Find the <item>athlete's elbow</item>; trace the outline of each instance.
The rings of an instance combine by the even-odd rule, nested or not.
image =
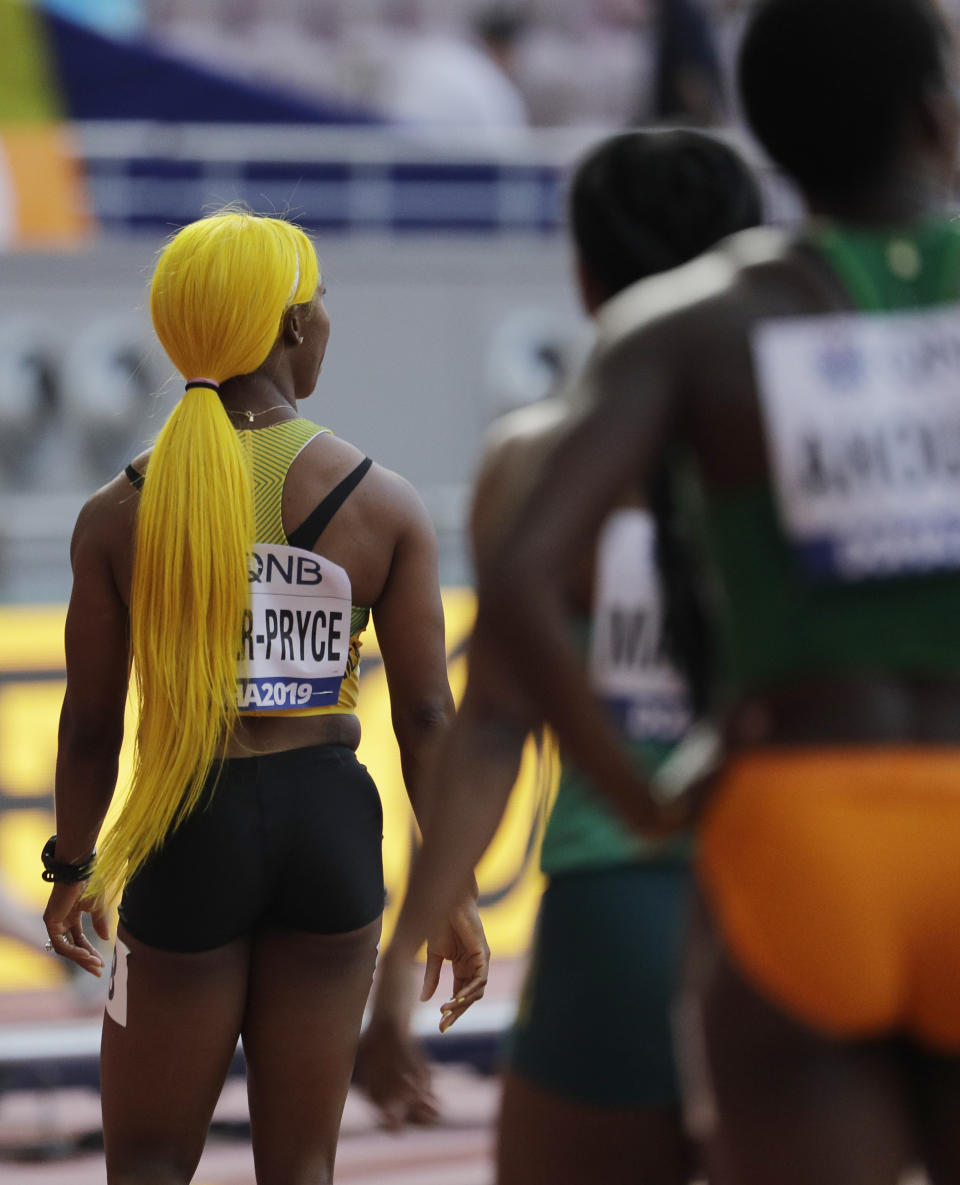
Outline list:
[[[449,726],[455,711],[452,699],[447,695],[435,694],[409,699],[393,712],[394,728],[401,745],[418,747],[425,743],[429,743]]]
[[[66,701],[61,715],[58,733],[58,749],[61,756],[78,760],[115,757],[122,745],[124,734],[123,717],[114,713],[78,711]]]

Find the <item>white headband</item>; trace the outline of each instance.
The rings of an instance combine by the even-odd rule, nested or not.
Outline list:
[[[286,303],[286,307],[290,306],[299,286],[301,273],[299,254],[297,254],[296,261],[296,266],[294,279]]]

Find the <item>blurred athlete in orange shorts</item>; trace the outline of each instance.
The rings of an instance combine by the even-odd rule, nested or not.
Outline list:
[[[648,834],[670,829],[696,806],[682,791],[715,770],[723,739],[727,757],[701,821],[698,866],[706,916],[691,955],[691,995],[685,1003],[691,1062],[703,1072],[690,1103],[710,1143],[713,1178],[725,1185],[896,1185],[906,1164],[920,1160],[935,1185],[960,1183],[960,618],[960,227],[951,213],[958,130],[955,50],[934,4],[924,0],[759,0],[750,15],[739,62],[746,115],[768,153],[800,187],[812,215],[798,231],[747,231],[677,274],[639,284],[611,303],[600,318],[600,347],[582,382],[595,397],[557,445],[481,586],[479,624],[492,650],[516,653],[515,675],[539,704],[571,757]],[[672,484],[689,555],[700,565],[720,674],[703,690],[713,710],[676,759],[645,784],[606,717],[581,693],[582,663],[570,642],[566,591],[580,553],[631,478],[646,490],[662,479]],[[683,625],[678,589],[667,589],[681,643],[698,641]]]

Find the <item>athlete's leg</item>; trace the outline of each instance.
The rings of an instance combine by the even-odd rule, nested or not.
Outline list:
[[[916,1101],[916,1114],[921,1154],[931,1185],[960,1185],[960,1057],[943,1057],[932,1054],[919,1054],[912,1060],[911,1073]]]
[[[236,1046],[246,997],[249,945],[245,938],[203,953],[171,953],[138,942],[121,925],[117,937],[131,952],[112,980],[113,997],[104,1020],[101,1053],[101,1090],[108,1185],[180,1185],[191,1180],[201,1155],[209,1123]],[[119,1008],[125,1008],[125,1025],[112,1018]]]
[[[324,1185],[331,1181],[341,1116],[353,1068],[364,1006],[371,986],[380,931],[380,918],[363,928],[343,934],[321,935],[279,930],[263,931],[253,941],[247,1010],[243,1022],[243,1043],[246,1056],[253,1146],[258,1181],[265,1185]]]
[[[692,1161],[689,1143],[684,1135],[679,1107],[598,1106],[576,1103],[548,1092],[510,1071],[505,1077],[499,1128],[497,1175],[498,1185],[607,1185],[685,1185],[691,1178]]]
[[[716,1111],[707,1142],[711,1185],[812,1185],[895,1185],[914,1154],[915,1138],[902,1063],[893,1043],[836,1041],[824,1037],[786,1015],[746,982],[701,915],[695,926],[693,956],[709,948],[708,958],[691,960],[701,976],[692,993],[696,1007],[683,1009],[685,1023],[698,1016],[702,1030],[693,1041],[689,1032],[683,1035],[683,1049],[701,1048]]]
[[[511,1036],[501,1112],[498,1159],[500,1185],[555,1182],[580,1185],[601,1181],[615,1185],[683,1185],[690,1177],[691,1147],[683,1132],[669,1018],[678,965],[690,871],[678,861],[653,861],[553,876],[545,893],[515,1028]]]

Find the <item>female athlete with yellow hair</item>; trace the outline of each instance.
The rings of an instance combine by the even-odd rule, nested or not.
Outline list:
[[[376,956],[384,894],[381,858],[382,811],[375,785],[354,755],[361,735],[356,708],[360,637],[373,611],[391,695],[393,721],[412,803],[422,813],[421,776],[426,749],[451,714],[433,531],[421,502],[408,483],[297,413],[297,401],[314,391],[330,332],[313,245],[297,227],[281,220],[230,211],[185,226],[160,255],[150,291],[156,333],[187,387],[152,449],[92,497],[81,513],[72,540],[73,588],[66,625],[67,690],[61,720],[56,786],[57,833],[43,851],[44,876],[54,884],[45,916],[52,949],[98,975],[101,961],[81,929],[83,911],[106,938],[105,902],[123,890],[102,1042],[102,1098],[108,1182],[187,1182],[193,1174],[239,1036],[245,1048],[256,1178],[271,1185],[332,1181],[337,1134]],[[472,899],[467,900],[434,945],[430,968],[451,957],[460,1011],[484,991],[487,951]],[[133,778],[127,799],[95,858],[91,855],[113,793],[131,660],[141,701]]]

